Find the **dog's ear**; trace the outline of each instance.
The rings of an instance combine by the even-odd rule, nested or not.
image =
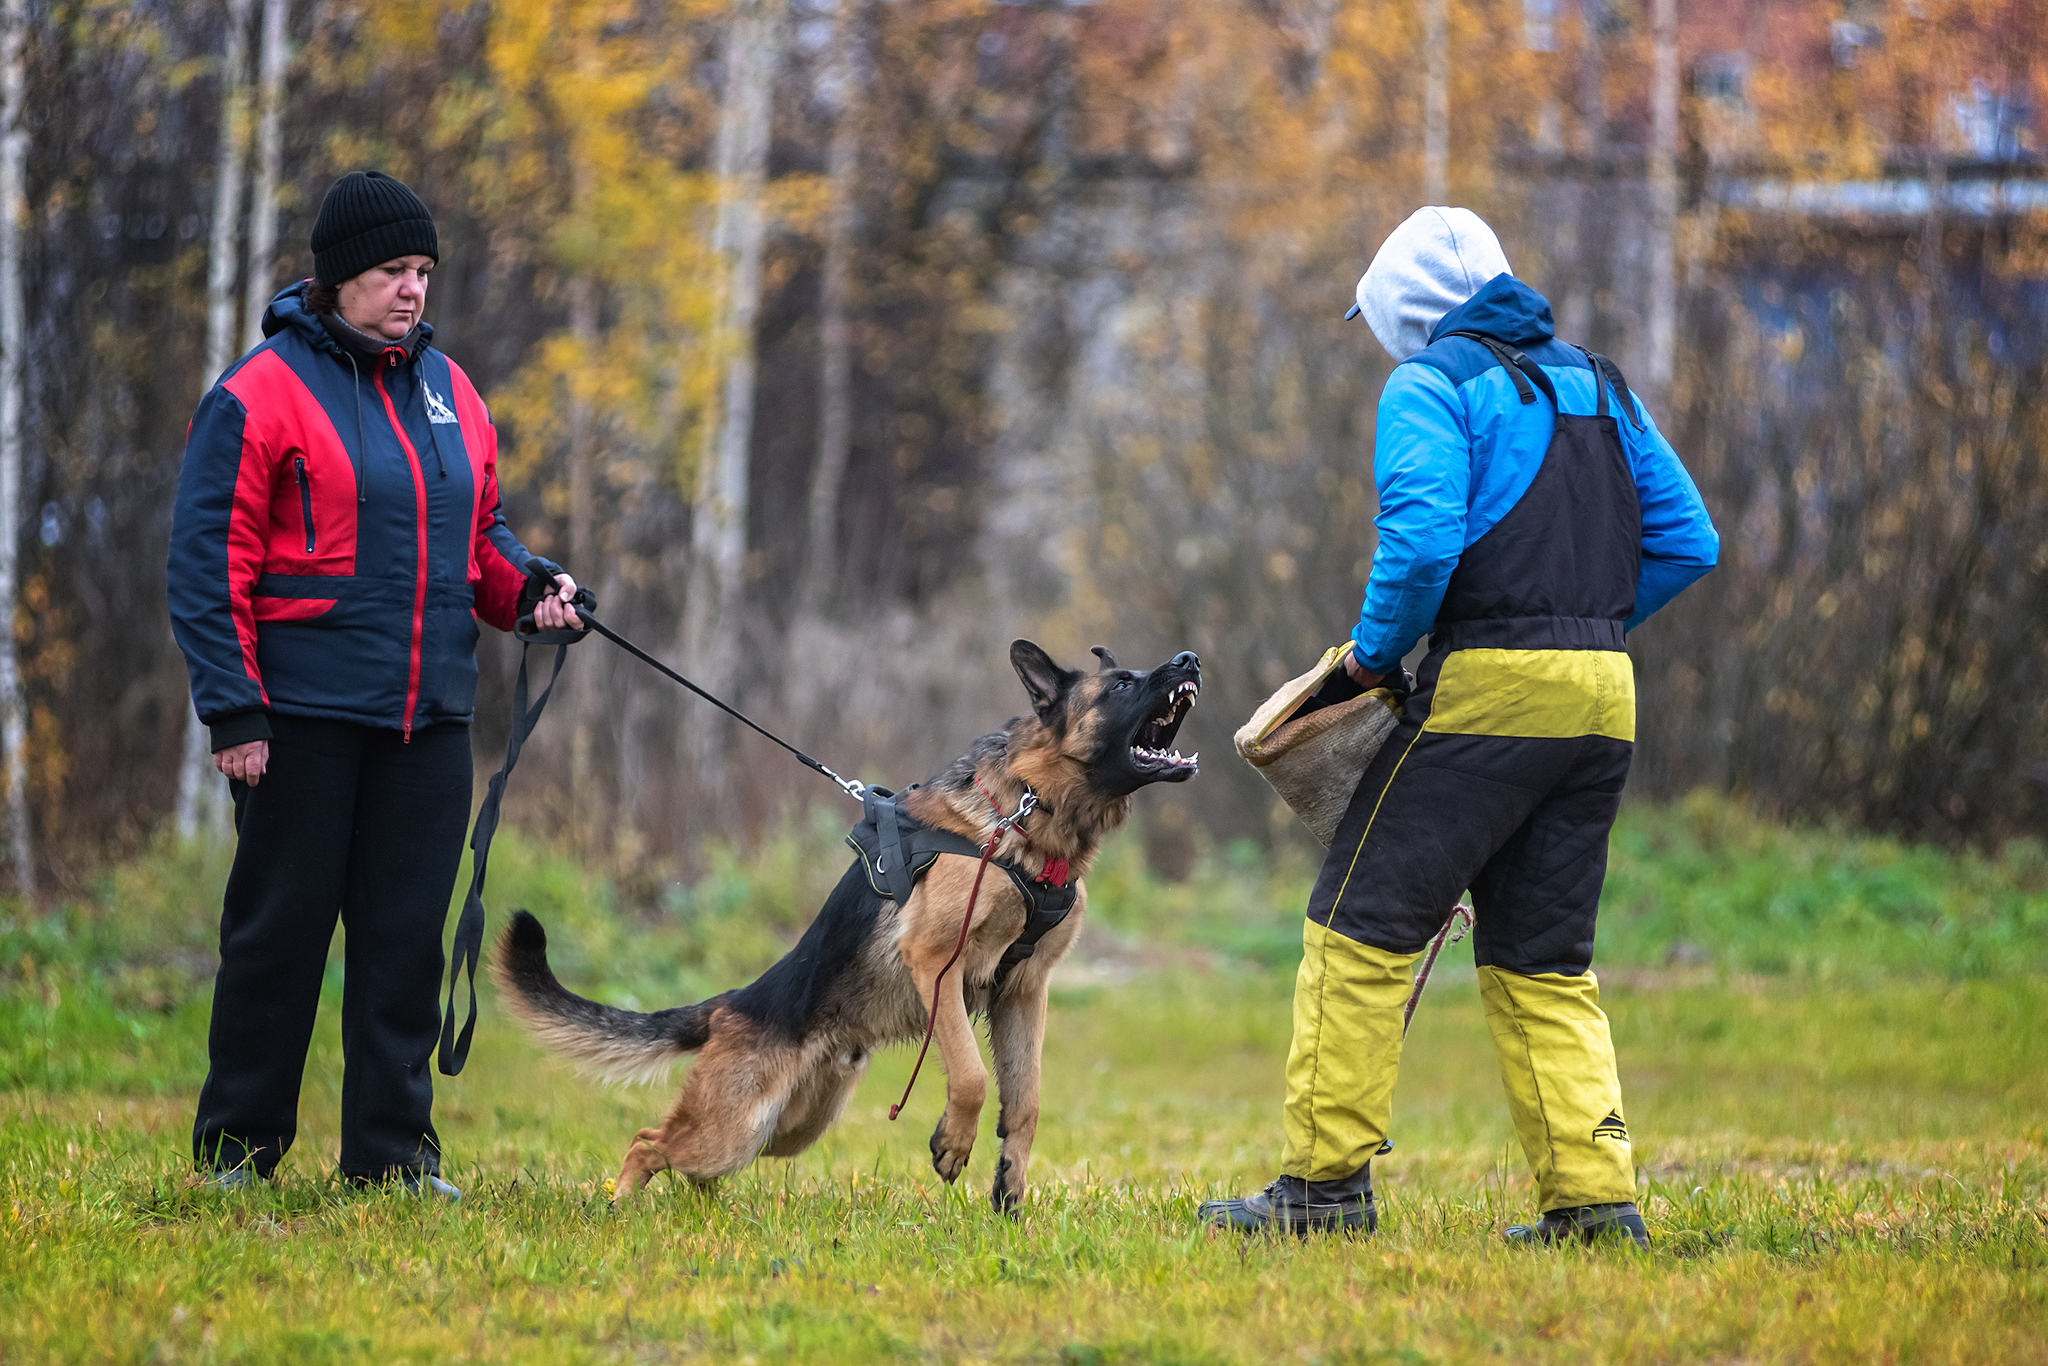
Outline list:
[[[1114,670],[1119,667],[1113,655],[1107,647],[1098,645],[1091,647],[1091,653],[1098,658],[1099,662],[1098,672]]]
[[[1068,691],[1079,677],[1078,673],[1062,669],[1040,646],[1028,640],[1014,640],[1010,650],[1011,662],[1026,690],[1034,710],[1041,721],[1049,722],[1062,706]]]

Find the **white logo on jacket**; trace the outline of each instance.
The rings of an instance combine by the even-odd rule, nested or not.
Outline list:
[[[430,424],[436,425],[459,424],[457,416],[450,406],[429,387],[422,384]]]

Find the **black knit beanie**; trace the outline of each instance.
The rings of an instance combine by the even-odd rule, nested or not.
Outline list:
[[[403,183],[375,170],[346,174],[330,187],[318,212],[311,236],[316,283],[330,288],[384,262],[403,255],[425,255],[439,262],[436,228],[424,203]]]

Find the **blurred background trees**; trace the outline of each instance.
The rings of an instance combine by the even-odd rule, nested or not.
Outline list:
[[[163,611],[164,550],[185,419],[214,370],[213,319],[245,345],[256,299],[310,272],[310,220],[333,177],[368,166],[405,178],[437,212],[444,252],[428,317],[494,406],[514,527],[600,592],[606,618],[845,768],[899,785],[1020,709],[1003,647],[1030,634],[1071,662],[1102,641],[1133,665],[1197,649],[1209,686],[1184,738],[1209,756],[1203,779],[1144,806],[1148,849],[1165,872],[1184,866],[1198,835],[1293,838],[1227,738],[1264,692],[1350,630],[1372,549],[1371,430],[1387,359],[1342,310],[1381,236],[1441,189],[1497,226],[1518,272],[1552,298],[1563,335],[1614,355],[1656,409],[1723,529],[1723,568],[1632,640],[1644,689],[1637,794],[1729,789],[1763,806],[1962,842],[2040,829],[2048,786],[2048,469],[2048,181],[2037,117],[2048,91],[2044,0],[727,0],[26,1],[22,381],[17,652],[38,856],[61,877],[162,828],[175,808],[189,700]],[[747,833],[828,792],[608,646],[581,646],[513,790],[514,818],[630,871],[669,868],[709,833]],[[478,753],[500,740],[515,646],[487,637]],[[281,116],[268,123],[267,24],[283,35]]]

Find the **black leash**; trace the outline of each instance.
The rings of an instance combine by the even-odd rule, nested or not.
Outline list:
[[[444,1021],[438,1047],[438,1068],[445,1076],[459,1075],[466,1063],[478,1014],[475,977],[482,949],[486,917],[482,898],[490,847],[499,823],[503,793],[525,742],[536,727],[564,665],[569,645],[585,638],[585,632],[568,628],[544,632],[537,629],[530,610],[520,616],[513,635],[523,643],[514,693],[512,722],[502,767],[491,779],[471,835],[472,881],[455,931]],[[865,785],[840,775],[758,724],[606,626],[594,614],[595,596],[580,587],[572,603],[581,623],[771,741],[860,801]],[[529,704],[528,656],[533,645],[555,645],[556,653],[546,688]],[[529,593],[536,601],[557,590],[552,575],[538,566],[529,569]],[[466,974],[468,982],[468,1016],[458,1036],[455,1025],[456,985]]]
[[[842,777],[822,763],[761,726],[733,707],[702,688],[611,629],[579,604],[577,608],[578,617],[585,625],[662,674],[718,708],[791,754],[802,764],[825,777],[857,800],[861,800],[865,787],[857,781]]]

